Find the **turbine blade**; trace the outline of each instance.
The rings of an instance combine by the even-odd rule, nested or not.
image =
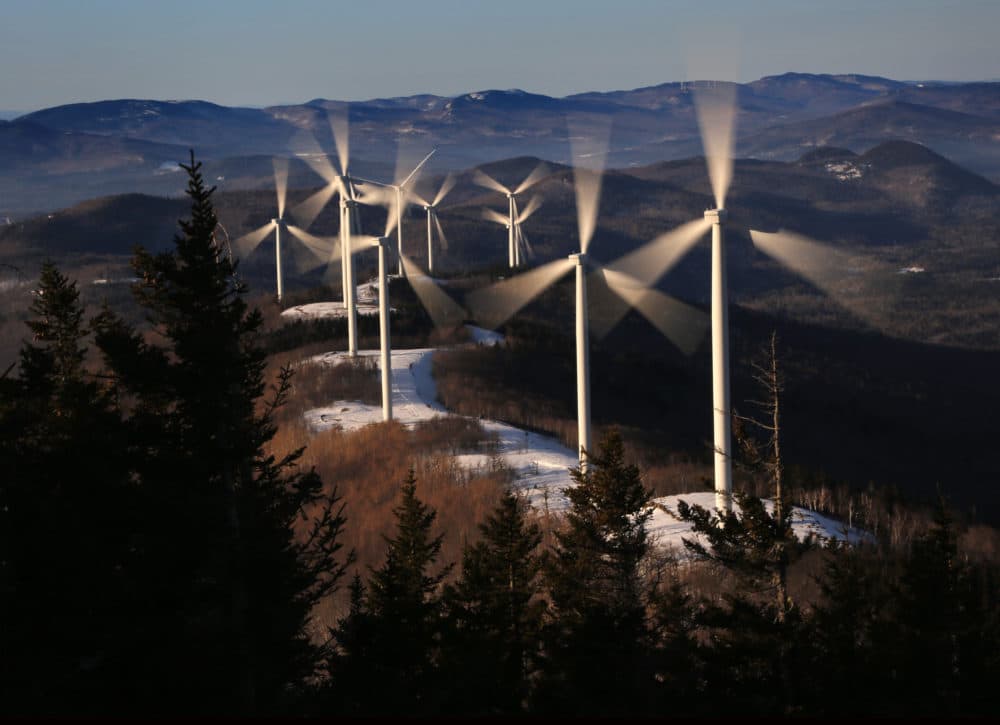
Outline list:
[[[441,246],[443,250],[448,250],[448,241],[436,212],[435,210],[432,214],[433,221],[436,228]]]
[[[339,111],[332,111],[328,113],[328,117],[336,148],[340,167],[341,175],[348,175],[349,157],[349,111],[346,107]]]
[[[231,245],[240,257],[248,255],[256,249],[274,228],[274,224],[269,221],[264,225],[236,239]]]
[[[302,158],[310,168],[328,184],[335,185],[339,185],[340,181],[339,175],[331,163],[329,157],[317,147],[317,153],[314,155],[303,156]]]
[[[686,223],[675,229],[661,235],[634,251],[609,264],[608,268],[632,277],[645,286],[652,286],[664,275],[699,241],[711,227],[711,223],[703,217]]]
[[[696,86],[694,96],[695,105],[711,184],[717,208],[724,208],[727,193],[732,180],[734,135],[736,112],[736,83],[715,83],[710,86]]]
[[[582,253],[587,252],[595,231],[598,212],[602,178],[602,173],[574,166],[575,189],[577,206],[578,229]]]
[[[538,210],[541,206],[541,198],[537,195],[532,198],[524,209],[517,213],[516,219],[516,223],[520,224],[524,222]]]
[[[516,187],[513,193],[516,195],[528,190],[548,175],[548,168],[545,163],[541,163]]]
[[[576,263],[569,259],[557,259],[530,271],[496,283],[488,287],[473,291],[466,300],[475,319],[486,328],[494,328],[511,318],[521,309],[544,291],[572,268]]]
[[[434,148],[429,152],[423,158],[403,180],[398,182],[398,186],[405,187],[411,180],[415,178],[419,171],[436,151],[438,149]],[[397,174],[394,179],[399,179],[399,171],[401,154],[397,154]]]
[[[283,220],[286,203],[289,167],[289,162],[287,158],[283,157],[277,157],[272,160],[274,170],[275,186],[277,198],[278,218]]]
[[[474,183],[480,186],[494,190],[505,195],[510,193],[510,190],[499,182],[481,170],[477,169],[474,174],[473,179]]]
[[[467,316],[465,310],[450,297],[407,256],[402,255],[401,259],[406,276],[411,286],[437,327],[441,328],[457,326],[463,323]]]
[[[328,184],[292,209],[292,215],[300,224],[304,228],[309,228],[337,192],[337,186],[333,184]]]
[[[875,312],[864,304],[863,299],[870,291],[871,280],[887,273],[887,268],[873,259],[849,253],[801,235],[783,230],[776,233],[768,233],[750,230],[751,239],[755,247],[808,281],[830,298],[863,320],[877,327],[884,326]]]
[[[294,225],[286,225],[286,229],[302,244],[293,246],[293,249],[304,249],[310,253],[308,257],[300,254],[296,254],[296,265],[300,272],[308,272],[325,264],[338,263],[340,258],[339,241],[335,239],[318,237]]]
[[[435,196],[431,205],[436,207],[440,204],[452,189],[456,182],[454,175],[449,173],[445,178],[440,188]]]
[[[630,305],[636,309],[669,340],[685,354],[690,355],[696,350],[708,329],[710,318],[703,312],[655,289],[648,288],[620,273],[609,271],[604,279],[610,288]]]
[[[510,221],[508,216],[500,213],[495,210],[488,208],[484,208],[482,213],[484,219],[491,221],[504,226],[509,226]]]
[[[533,248],[529,241],[527,236],[519,224],[517,227],[517,234],[518,242],[523,250],[524,250],[528,259],[533,259],[535,255]]]

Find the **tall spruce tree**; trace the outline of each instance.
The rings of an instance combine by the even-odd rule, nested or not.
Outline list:
[[[135,522],[134,494],[123,455],[123,428],[107,394],[85,370],[87,329],[78,289],[50,262],[44,262],[28,324],[33,337],[21,347],[19,375],[0,380],[0,568],[0,714],[95,714],[117,689],[114,669],[129,635],[121,616],[135,562],[132,545]]]
[[[431,534],[437,513],[417,497],[415,475],[411,468],[401,490],[401,501],[394,511],[397,526],[394,537],[386,537],[386,558],[384,564],[373,571],[366,593],[358,578],[352,588],[352,610],[332,634],[341,647],[340,655],[331,663],[333,700],[350,713],[426,715],[439,712],[442,699],[438,675],[442,617],[440,586],[452,566],[446,565],[433,572],[440,553],[443,536]]]
[[[652,591],[642,569],[649,545],[645,525],[652,514],[650,491],[643,486],[638,467],[626,463],[621,435],[613,431],[602,441],[599,454],[590,458],[587,472],[576,469],[570,472],[577,485],[565,491],[570,503],[564,530],[556,533],[557,545],[545,571],[553,606],[553,616],[546,640],[547,661],[537,703],[541,709],[592,714],[640,713],[646,708],[652,676],[649,658],[650,634],[645,612]]]
[[[141,336],[107,311],[98,321],[98,341],[121,398],[128,402],[136,478],[143,492],[144,514],[141,547],[146,575],[136,607],[134,668],[122,675],[133,682],[134,706],[145,712],[184,713],[268,713],[288,710],[298,688],[315,673],[322,654],[309,635],[311,608],[337,584],[347,562],[338,559],[344,517],[334,489],[325,489],[316,473],[297,470],[301,449],[276,460],[264,450],[276,431],[272,416],[288,395],[290,374],[286,369],[265,400],[264,355],[259,345],[260,313],[248,306],[233,263],[215,244],[217,218],[194,153],[186,170],[192,217],[181,221],[174,251],[153,255],[139,248],[133,261],[140,280],[134,290],[154,333]],[[305,518],[313,523],[302,531]]]
[[[526,520],[525,504],[509,489],[485,522],[478,525],[483,539],[464,550],[460,579],[446,589],[445,596],[450,626],[445,651],[445,675],[452,696],[448,704],[449,709],[466,714],[513,714],[522,709],[529,693],[530,678],[534,669],[545,606],[540,597],[539,575],[542,563],[536,551],[542,539],[540,527]]]

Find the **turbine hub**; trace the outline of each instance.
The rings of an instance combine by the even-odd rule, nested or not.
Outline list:
[[[711,209],[704,212],[704,218],[714,224],[720,224],[726,222],[729,215],[725,209]]]
[[[576,253],[568,255],[568,259],[574,262],[578,266],[582,266],[586,264],[587,258],[587,253]]]
[[[373,246],[382,247],[389,249],[391,249],[392,244],[392,240],[389,236],[376,237],[373,242]]]
[[[280,217],[276,217],[278,218],[273,218],[271,221],[273,225],[278,226],[282,226],[285,224],[285,220]]]

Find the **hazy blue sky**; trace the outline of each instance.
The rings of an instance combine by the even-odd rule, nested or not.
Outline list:
[[[517,87],[553,95],[634,87],[706,75],[708,50],[721,46],[725,51],[717,72],[746,80],[789,71],[866,73],[904,79],[1000,79],[1000,0],[701,0],[421,0],[395,1],[284,0],[0,0],[0,109],[32,109],[69,102],[128,97],[184,99],[197,98],[228,104],[263,105],[322,97],[352,100],[427,92],[450,95],[477,89]]]

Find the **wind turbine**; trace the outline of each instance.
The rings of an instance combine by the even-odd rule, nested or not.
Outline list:
[[[547,174],[547,168],[543,162],[538,166],[516,187],[512,190],[481,170],[477,170],[474,176],[474,181],[479,185],[493,190],[505,195],[508,201],[508,215],[506,219],[496,211],[488,209],[484,212],[485,218],[506,226],[508,230],[508,260],[510,269],[519,266],[522,262],[520,249],[522,241],[527,242],[520,229],[520,224],[528,218],[540,206],[535,196],[523,213],[519,213],[517,207],[516,196],[526,191],[539,182]]]
[[[433,240],[435,227],[443,250],[447,249],[447,239],[438,217],[437,208],[453,187],[455,183],[454,177],[450,174],[445,177],[441,186],[431,202],[429,202],[413,193],[413,196],[416,201],[421,204],[426,213],[427,229],[427,246],[428,272],[433,274],[434,262],[434,249]]]
[[[590,282],[601,280],[601,288],[613,292],[624,300],[622,315],[631,304],[635,306],[672,340],[680,339],[679,346],[690,348],[690,341],[677,334],[680,322],[698,318],[698,311],[643,285],[629,274],[633,267],[648,264],[648,258],[663,258],[665,249],[678,243],[678,235],[665,235],[611,265],[600,265],[589,257],[589,247],[595,232],[602,178],[601,172],[573,166],[580,251],[469,294],[469,305],[482,325],[496,327],[514,314],[571,270],[575,270],[575,337],[577,381],[578,451],[581,470],[586,471],[588,456],[592,448],[592,434],[589,361],[589,338],[588,267],[595,270],[590,276]],[[663,274],[679,257],[681,253],[675,253],[665,263],[659,262]],[[685,240],[698,232],[687,227],[682,235]],[[657,314],[657,308],[663,308],[665,303],[668,315]],[[604,153],[586,155],[603,160]],[[607,330],[616,320],[607,323]]]
[[[519,210],[516,199],[512,196],[509,201],[509,207],[513,216],[504,216],[493,209],[487,208],[483,210],[483,217],[488,220],[499,224],[508,229],[509,239],[509,250],[513,250],[513,267],[521,266],[523,261],[522,250],[526,256],[532,256],[533,252],[521,225],[541,207],[540,197],[534,195],[524,210]]]
[[[351,356],[357,355],[357,319],[355,271],[353,254],[356,250],[351,238],[362,233],[358,211],[357,179],[349,175],[349,125],[347,113],[328,115],[340,169],[335,169],[325,154],[320,153],[305,157],[306,162],[327,182],[325,186],[297,206],[293,211],[297,219],[303,219],[305,227],[309,227],[335,195],[339,193],[340,223],[341,277],[344,307],[347,311],[348,327],[348,351]]]
[[[408,191],[406,186],[415,178],[419,171],[436,151],[436,146],[413,168],[407,176],[399,180],[401,174],[399,168],[400,157],[397,157],[397,169],[396,178],[393,183],[388,183],[359,178],[355,179],[362,184],[368,184],[391,192],[393,197],[395,215],[397,219],[396,227],[397,235],[397,255],[399,260],[398,275],[403,276],[405,272],[402,260],[403,252],[402,220]],[[366,195],[388,207],[389,203],[385,195],[374,191],[367,191]]]
[[[276,297],[280,302],[284,295],[283,254],[282,243],[283,232],[288,231],[315,254],[325,254],[328,246],[325,240],[309,234],[302,229],[288,222],[285,215],[288,175],[288,159],[276,157],[273,161],[278,215],[267,223],[235,240],[233,245],[241,256],[247,256],[260,245],[273,229],[275,234]]]
[[[727,258],[724,231],[728,216],[725,206],[726,196],[732,181],[734,165],[733,154],[735,122],[737,107],[737,85],[733,83],[711,83],[707,87],[695,86],[694,100],[705,152],[705,157],[716,208],[705,211],[704,215],[712,230],[711,310],[712,324],[713,425],[714,432],[716,508],[727,511],[732,511],[732,465],[730,363],[729,347]],[[751,237],[756,247],[814,283],[818,287],[835,297],[838,293],[831,281],[850,267],[845,255],[828,246],[793,233],[783,232],[768,234],[751,230]]]

